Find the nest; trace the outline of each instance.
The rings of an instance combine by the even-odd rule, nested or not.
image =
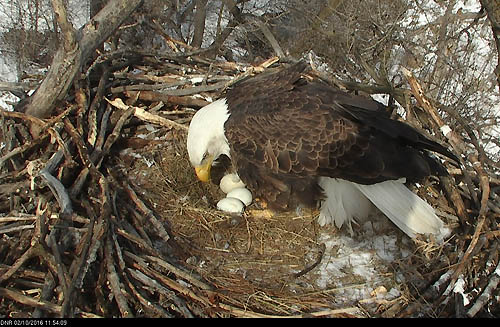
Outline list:
[[[235,81],[266,70],[276,59],[269,60],[259,66],[218,62],[198,56],[148,54],[132,52],[103,54],[88,70],[86,78],[75,82],[74,92],[59,106],[55,118],[41,120],[19,113],[2,111],[2,138],[0,207],[3,213],[0,220],[0,317],[328,317],[499,316],[498,238],[499,216],[497,166],[486,160],[475,144],[467,144],[456,134],[445,140],[465,158],[461,169],[445,162],[451,176],[428,179],[413,190],[433,205],[452,231],[450,237],[442,244],[421,240],[410,240],[384,219],[356,226],[353,234],[331,227],[321,228],[316,224],[317,212],[308,210],[265,216],[254,206],[249,206],[243,216],[231,216],[215,209],[215,203],[224,196],[216,185],[197,182],[188,161],[185,146],[187,126],[196,109],[207,104]],[[414,93],[430,120],[435,119],[423,93]],[[391,249],[391,257],[380,256],[378,242]],[[411,88],[418,91],[419,83],[409,75]],[[345,260],[345,266],[334,265],[339,260]],[[437,124],[435,135],[441,135]]]

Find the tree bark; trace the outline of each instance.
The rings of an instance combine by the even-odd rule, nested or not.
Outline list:
[[[480,0],[482,7],[486,12],[488,18],[491,24],[492,28],[493,37],[496,45],[497,51],[497,66],[495,70],[497,81],[498,86],[500,92],[500,2],[497,0]]]
[[[196,8],[194,22],[194,32],[192,41],[191,46],[198,48],[200,48],[202,44],[205,27],[206,12],[206,8],[207,0],[196,0]]]
[[[64,39],[55,55],[51,66],[43,82],[29,100],[25,108],[26,113],[39,118],[45,118],[51,116],[53,110],[56,103],[64,99],[77,73],[81,68],[86,58],[108,38],[122,23],[142,2],[142,0],[110,0],[107,5],[76,33],[71,25],[67,20],[64,7],[61,0],[53,0],[53,5]]]

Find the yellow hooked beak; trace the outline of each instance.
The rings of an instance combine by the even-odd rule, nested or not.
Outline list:
[[[200,181],[204,182],[208,182],[210,179],[210,172],[213,161],[213,156],[209,155],[202,161],[200,165],[195,167],[195,171],[197,176]]]

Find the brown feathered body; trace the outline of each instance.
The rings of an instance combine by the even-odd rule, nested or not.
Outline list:
[[[373,100],[343,92],[328,85],[322,81],[309,79],[303,75],[307,65],[303,61],[277,73],[257,77],[237,83],[225,95],[230,116],[224,124],[225,134],[229,144],[232,162],[242,180],[256,197],[263,199],[271,208],[278,209],[294,208],[298,205],[314,206],[326,197],[318,180],[322,177],[329,177],[366,185],[403,178],[414,180],[433,174],[440,174],[445,171],[425,150],[431,150],[453,157],[451,153],[442,146],[426,137],[405,123],[390,119],[383,105]]]

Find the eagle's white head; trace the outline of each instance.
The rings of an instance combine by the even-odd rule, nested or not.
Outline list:
[[[220,155],[224,154],[230,157],[229,145],[224,133],[224,124],[229,117],[228,107],[225,98],[216,101],[200,109],[193,117],[188,130],[187,147],[190,163],[195,169],[197,177],[202,181],[207,182],[210,178],[210,171],[213,161],[217,159]]]

